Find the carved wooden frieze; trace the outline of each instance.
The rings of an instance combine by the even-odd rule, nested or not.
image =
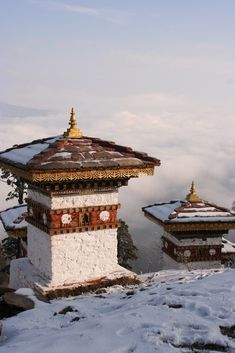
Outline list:
[[[38,203],[28,198],[28,216],[27,221],[51,235],[64,233],[89,231],[101,229],[114,228],[118,227],[117,211],[121,204],[111,205],[106,205],[87,207],[52,210],[39,203]]]
[[[199,261],[221,261],[221,251],[222,245],[214,244],[216,245],[203,245],[203,243],[200,245],[190,245],[180,246],[171,242],[168,238],[162,237],[162,241],[163,245],[162,250],[176,261],[181,263]]]

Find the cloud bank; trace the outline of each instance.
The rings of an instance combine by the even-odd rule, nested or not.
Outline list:
[[[191,180],[195,181],[199,196],[225,207],[230,207],[235,198],[234,192],[235,186],[234,137],[234,115],[223,110],[219,111],[209,107],[199,107],[192,101],[181,95],[169,95],[161,93],[144,94],[128,96],[113,102],[114,110],[100,113],[92,109],[82,113],[81,118],[78,114],[78,123],[85,135],[99,137],[132,147],[137,150],[144,151],[161,160],[162,164],[156,171],[154,177],[144,177],[130,180],[128,187],[123,187],[120,191],[120,201],[122,205],[120,215],[128,224],[143,258],[148,258],[153,270],[159,269],[159,254],[161,230],[144,218],[140,207],[160,201],[183,199],[189,191]],[[67,115],[63,113],[56,113],[32,118],[15,118],[13,124],[7,120],[3,122],[0,137],[2,149],[17,143],[21,143],[42,137],[53,136],[61,133],[66,129],[69,116],[69,111]],[[2,196],[1,208],[9,207]],[[12,131],[9,136],[6,131]],[[6,190],[1,189],[3,195]]]

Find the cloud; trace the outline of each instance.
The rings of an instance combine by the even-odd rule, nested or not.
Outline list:
[[[232,191],[235,187],[234,142],[233,133],[235,125],[234,114],[223,109],[218,110],[212,106],[201,106],[184,96],[160,93],[153,93],[129,96],[119,100],[119,106],[124,109],[115,112],[107,118],[97,118],[96,135],[113,140],[117,142],[149,153],[162,161],[161,167],[157,169],[155,177],[149,178],[141,178],[130,183],[130,187],[125,190],[125,195],[127,202],[132,203],[129,209],[134,209],[136,204],[140,207],[147,203],[156,202],[160,200],[165,200],[185,197],[192,180],[196,180],[199,190],[199,194],[204,198],[225,206],[230,207],[234,198]],[[136,212],[132,212],[131,218],[134,223],[139,221],[135,216]],[[93,130],[92,126],[89,132]]]
[[[34,2],[39,4],[39,3],[44,6],[46,6],[51,9],[69,12],[77,13],[81,14],[94,15],[98,15],[99,13],[99,11],[98,10],[94,8],[75,5],[60,2],[48,1],[32,1]]]
[[[185,197],[189,190],[191,181],[195,180],[199,196],[222,206],[230,207],[235,198],[233,191],[235,189],[234,134],[235,121],[234,117],[235,111],[218,110],[212,106],[200,106],[185,96],[168,94],[161,92],[151,92],[112,99],[107,108],[102,100],[93,102],[94,110],[90,110],[90,100],[87,101],[87,106],[78,118],[79,126],[87,136],[95,136],[114,141],[117,143],[129,146],[136,150],[144,151],[161,160],[162,165],[155,170],[155,175],[151,177],[143,177],[130,180],[128,187],[120,188],[120,199],[121,205],[120,216],[126,220],[130,227],[130,231],[134,236],[137,246],[155,248],[160,234],[157,226],[151,224],[142,214],[141,207],[160,201],[166,201]],[[54,114],[32,118],[14,118],[14,124],[7,120],[3,122],[0,132],[1,149],[7,148],[16,143],[21,143],[42,137],[52,136],[62,133],[67,127],[69,112],[61,114]],[[0,201],[1,208],[10,207],[4,201],[6,190],[1,189],[2,197]]]
[[[71,13],[91,16],[117,24],[122,25],[126,23],[127,21],[131,16],[131,14],[123,11],[116,10],[112,10],[103,8],[87,7],[75,4],[72,4],[63,2],[47,1],[31,0],[31,3],[33,3],[47,8],[51,10],[67,12]]]
[[[201,196],[226,206],[230,207],[234,197],[231,191],[235,189],[234,147],[234,138],[233,134],[235,122],[233,111],[229,114],[225,111],[206,106],[198,106],[195,102],[182,95],[176,95],[154,92],[156,93],[132,95],[114,100],[109,108],[100,112],[87,110],[77,116],[79,125],[86,136],[95,136],[114,141],[120,144],[130,146],[137,150],[144,151],[160,159],[163,163],[153,178],[146,178],[143,184],[141,178],[132,182],[130,187],[125,191],[125,195],[134,194],[130,199],[138,201],[143,204],[166,199],[183,198],[193,178],[199,186]],[[69,112],[61,114],[56,113],[50,114],[43,111],[32,119],[29,115],[30,111],[25,108],[25,118],[22,111],[18,118],[14,118],[14,124],[7,120],[3,121],[0,133],[1,149],[7,148],[16,143],[21,143],[42,137],[53,136],[61,133],[66,129],[69,116]]]
[[[21,118],[29,117],[33,117],[43,116],[47,115],[51,113],[51,110],[45,109],[40,109],[27,107],[15,105],[4,102],[0,102],[0,117],[3,122],[4,119],[13,118],[18,118],[23,117]]]

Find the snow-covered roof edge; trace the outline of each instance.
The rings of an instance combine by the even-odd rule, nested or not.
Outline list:
[[[204,200],[200,200],[200,202],[191,203],[186,200],[175,200],[173,201],[161,202],[146,206],[142,208],[143,212],[152,217],[160,223],[166,224],[179,223],[188,223],[211,222],[235,222],[235,212],[229,210],[229,209],[215,205],[215,204]]]
[[[27,227],[27,223],[25,220],[25,216],[24,218],[22,214],[27,213],[27,206],[28,205],[24,204],[22,205],[18,205],[7,209],[2,211],[0,211],[0,219],[6,231],[9,230],[19,229],[23,229]]]

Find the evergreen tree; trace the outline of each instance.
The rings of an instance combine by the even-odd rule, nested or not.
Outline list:
[[[13,190],[9,191],[8,195],[7,196],[6,201],[16,198],[17,198],[18,202],[20,205],[24,203],[24,199],[26,194],[27,186],[26,182],[19,177],[18,177],[14,175],[10,172],[8,171],[2,170],[0,176],[2,181],[6,183],[7,183],[7,185],[11,186]]]

